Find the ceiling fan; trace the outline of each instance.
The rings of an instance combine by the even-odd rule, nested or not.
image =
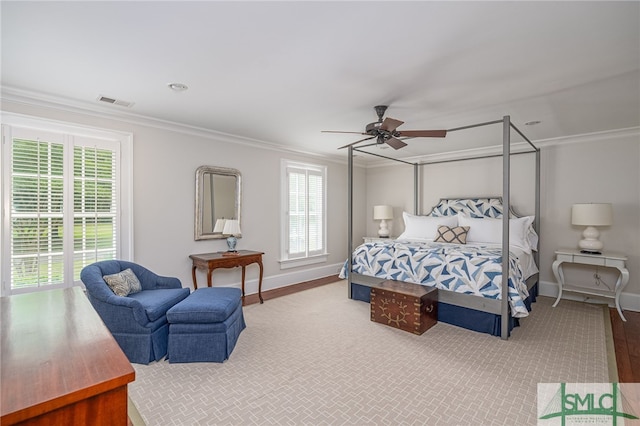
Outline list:
[[[369,136],[341,147],[338,149],[343,149],[355,144],[372,139],[377,138],[376,144],[387,144],[396,150],[408,145],[398,138],[401,137],[446,137],[447,130],[406,130],[402,131],[396,129],[405,122],[390,118],[383,118],[385,112],[388,107],[384,105],[374,106],[379,121],[367,124],[364,132],[334,131],[321,131],[328,133],[349,133],[356,134],[365,135]]]

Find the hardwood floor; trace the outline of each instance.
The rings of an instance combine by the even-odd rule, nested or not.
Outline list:
[[[337,275],[333,275],[327,277],[300,283],[276,289],[261,292],[265,301],[290,294],[320,286],[335,282],[341,279]],[[252,294],[246,296],[243,302],[244,306],[260,302],[257,294]]]
[[[618,373],[620,383],[640,383],[640,312],[625,311],[624,314],[627,321],[623,322],[615,309],[611,308],[610,313]],[[263,297],[265,301],[278,297],[324,285],[338,280],[337,274],[336,275],[281,288],[263,292]],[[245,296],[244,305],[259,303],[257,294]]]
[[[619,382],[624,383],[640,383],[640,312],[624,311],[624,315],[627,321],[623,322],[617,313],[616,309],[610,308],[610,315],[612,327],[617,366],[618,370]]]

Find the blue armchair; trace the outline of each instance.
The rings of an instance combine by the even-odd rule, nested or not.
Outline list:
[[[190,295],[190,288],[183,288],[179,279],[170,277],[162,277],[135,263],[117,260],[95,262],[82,269],[80,277],[86,288],[89,300],[128,358],[131,363],[147,364],[152,361],[161,359],[167,352],[169,327],[166,317],[167,310]],[[128,268],[132,270],[140,282],[142,291],[124,297],[115,295],[102,276],[118,273]]]

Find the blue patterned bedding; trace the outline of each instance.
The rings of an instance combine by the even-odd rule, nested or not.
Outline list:
[[[359,274],[387,279],[421,284],[455,292],[474,295],[494,299],[501,299],[502,273],[502,253],[501,248],[478,245],[466,245],[391,241],[383,242],[366,243],[356,248],[353,255],[353,272]],[[516,255],[510,252],[509,275],[509,300],[512,316],[517,318],[526,317],[529,313],[524,303],[528,295],[526,281]],[[347,275],[348,263],[346,261],[339,276],[344,279]]]

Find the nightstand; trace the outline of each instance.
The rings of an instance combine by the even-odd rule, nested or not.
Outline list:
[[[392,241],[396,238],[394,237],[389,237],[385,238],[379,237],[363,237],[363,239],[364,243],[381,242],[387,242]]]
[[[604,253],[600,255],[586,254],[582,253],[578,250],[568,249],[562,249],[555,252],[556,258],[552,265],[552,271],[558,283],[559,289],[558,295],[553,307],[556,307],[561,299],[563,290],[578,293],[614,299],[616,308],[622,320],[626,321],[620,306],[620,295],[627,284],[629,280],[629,273],[626,267],[627,256],[613,253]],[[565,284],[562,263],[571,263],[616,268],[620,273],[614,291],[610,291],[569,286]]]

